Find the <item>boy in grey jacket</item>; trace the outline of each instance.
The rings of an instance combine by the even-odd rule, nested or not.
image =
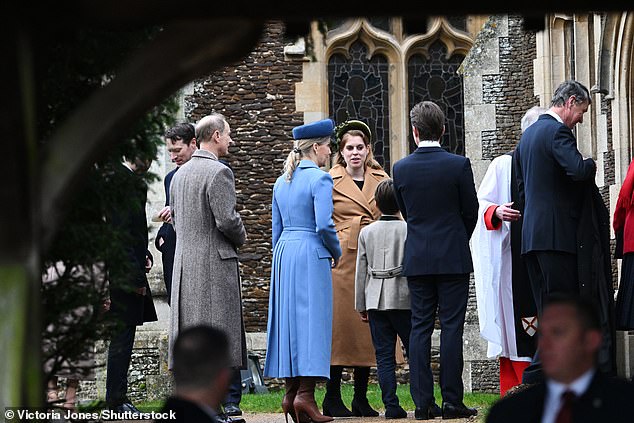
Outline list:
[[[407,279],[402,274],[402,263],[404,255],[404,245],[407,233],[407,224],[400,217],[394,193],[393,183],[391,179],[385,179],[378,184],[375,194],[376,205],[383,215],[378,220],[363,228],[359,234],[355,282],[355,309],[360,313],[362,320],[369,322],[377,363],[377,374],[382,394],[382,399],[386,409],[385,415],[386,419],[407,418],[407,412],[400,406],[396,391],[397,386],[395,370],[396,364],[395,358],[397,335],[402,339],[407,354],[409,354],[409,339],[411,328],[410,300]]]

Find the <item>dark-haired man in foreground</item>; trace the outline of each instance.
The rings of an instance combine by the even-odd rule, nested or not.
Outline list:
[[[622,379],[606,376],[597,369],[596,359],[602,340],[602,330],[597,310],[591,302],[573,295],[561,294],[554,294],[546,300],[538,329],[542,368],[545,380],[504,398],[492,407],[487,418],[487,423],[509,422],[520,423],[538,422],[547,423],[571,423],[598,422],[622,423],[634,421],[634,417],[630,404],[634,396],[634,385]]]

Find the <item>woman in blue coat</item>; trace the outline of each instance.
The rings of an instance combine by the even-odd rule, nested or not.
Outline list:
[[[332,288],[331,269],[342,254],[332,218],[333,207],[332,196],[333,181],[331,176],[318,168],[327,164],[331,153],[329,142],[335,124],[329,119],[293,128],[295,144],[286,161],[284,174],[277,179],[273,189],[272,214],[272,243],[273,249],[267,334],[268,343],[264,374],[268,377],[285,378],[286,393],[281,404],[286,417],[289,413],[295,422],[305,422],[307,418],[314,422],[326,422],[334,419],[322,415],[317,407],[314,397],[315,384],[318,378],[329,378],[332,334]]]

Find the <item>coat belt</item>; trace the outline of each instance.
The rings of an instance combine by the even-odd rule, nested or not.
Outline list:
[[[361,228],[373,222],[373,220],[366,216],[355,216],[354,218],[350,219],[340,222],[335,225],[337,232],[345,229],[350,228],[350,235],[349,235],[347,248],[351,250],[356,250],[358,243],[358,238]]]
[[[370,268],[369,273],[373,278],[380,279],[387,279],[396,277],[402,275],[402,266],[398,266],[393,268],[383,269],[374,269]]]

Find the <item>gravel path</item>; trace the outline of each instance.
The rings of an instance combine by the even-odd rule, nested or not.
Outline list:
[[[282,413],[258,413],[256,414],[246,413],[242,416],[246,421],[246,423],[286,423]],[[349,418],[335,418],[334,423],[385,423],[386,421],[382,415],[378,417],[362,418],[355,417]],[[465,423],[469,422],[474,423],[478,422],[478,416],[470,418],[458,419],[451,419],[443,420],[439,418],[428,421],[435,421],[439,423],[443,422],[450,423]],[[395,423],[400,422],[415,422],[413,411],[409,411],[407,419],[390,420]],[[289,423],[293,423],[292,422],[289,418]]]

